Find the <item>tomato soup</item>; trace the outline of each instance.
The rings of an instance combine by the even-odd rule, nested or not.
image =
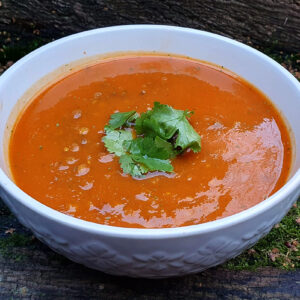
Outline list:
[[[222,218],[242,211],[259,203],[283,186],[287,179],[291,162],[291,141],[284,121],[269,99],[248,82],[221,67],[185,58],[160,55],[129,55],[107,59],[73,73],[54,83],[32,100],[17,121],[11,137],[9,149],[11,171],[17,185],[35,199],[54,209],[74,217],[97,223],[123,227],[152,228],[174,227],[198,224]],[[194,111],[189,121],[202,140],[202,150],[198,153],[188,151],[172,160],[174,173],[152,172],[141,178],[134,178],[123,173],[117,158],[107,151],[102,141],[105,126],[113,113],[134,110],[140,113],[152,108],[155,101],[169,105],[176,109]]]

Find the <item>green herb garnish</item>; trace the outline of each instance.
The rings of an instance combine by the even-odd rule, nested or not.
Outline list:
[[[132,140],[133,139],[131,131],[121,130],[114,130],[109,127],[110,126],[105,126],[105,130],[106,136],[101,140],[104,142],[105,146],[110,153],[113,153],[119,156],[126,154],[126,150],[123,145],[124,141],[128,142]]]
[[[136,177],[140,177],[151,171],[156,171],[173,172],[173,167],[170,160],[189,148],[195,152],[201,151],[201,138],[186,119],[191,116],[192,112],[188,111],[177,110],[167,105],[155,102],[153,109],[139,115],[134,111],[118,113],[112,114],[108,125],[104,127],[106,136],[102,139],[108,151],[120,157],[119,161],[124,173]],[[132,133],[133,127],[139,137],[134,139]]]
[[[141,117],[136,120],[136,124],[135,128],[138,134],[143,134],[151,136],[158,136],[165,140],[175,139],[174,144],[175,148],[181,151],[183,151],[188,148],[190,148],[195,152],[199,152],[201,149],[200,137],[190,124],[186,118],[191,116],[192,112],[186,110],[184,111],[175,109],[170,106],[162,104],[155,102],[153,109],[147,112],[142,114]]]
[[[137,117],[135,116],[136,112],[135,111],[131,111],[129,112],[119,113],[115,113],[111,115],[111,119],[109,121],[109,125],[108,125],[110,129],[116,129],[122,127],[125,123],[130,122],[131,119],[135,120],[134,119]]]

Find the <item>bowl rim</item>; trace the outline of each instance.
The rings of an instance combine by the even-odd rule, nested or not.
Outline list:
[[[193,225],[171,228],[133,228],[113,226],[95,223],[70,216],[53,209],[41,203],[30,196],[20,189],[0,168],[0,185],[9,195],[28,208],[41,216],[70,227],[76,229],[106,236],[111,236],[123,238],[148,239],[160,239],[184,237],[213,232],[220,229],[228,228],[247,221],[267,211],[297,190],[300,192],[300,169],[276,192],[265,200],[247,209],[233,215],[209,222]],[[257,50],[249,46],[234,40],[217,34],[195,29],[183,27],[164,25],[147,25],[140,24],[136,25],[125,25],[106,27],[89,30],[67,36],[49,43],[31,52],[19,60],[11,67],[0,76],[0,90],[1,88],[1,83],[7,79],[32,57],[46,51],[51,48],[68,41],[82,37],[104,32],[124,31],[133,30],[161,30],[182,33],[192,33],[212,38],[238,47],[264,60],[269,64],[271,64],[284,76],[288,78],[291,84],[298,89],[300,94],[300,84],[289,72],[271,58]]]

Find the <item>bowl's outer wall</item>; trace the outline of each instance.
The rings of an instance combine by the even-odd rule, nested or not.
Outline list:
[[[74,261],[110,274],[136,277],[159,278],[195,273],[219,264],[239,254],[244,250],[254,245],[259,239],[265,235],[282,219],[299,195],[299,191],[295,191],[283,200],[280,205],[274,206],[265,213],[226,228],[196,235],[184,235],[180,237],[161,239],[146,239],[103,235],[78,228],[74,229],[70,224],[60,223],[50,218],[46,218],[37,212],[24,205],[2,188],[1,197],[23,225],[32,230],[37,238],[47,244],[50,248]]]
[[[252,218],[232,216],[240,221],[224,226],[211,226],[209,231],[202,230],[206,225],[195,225],[190,233],[188,228],[182,229],[182,235],[178,229],[176,234],[160,238],[156,235],[143,239],[140,234],[120,235],[109,234],[109,230],[104,229],[99,225],[96,230],[89,230],[86,226],[74,225],[78,220],[63,215],[44,207],[23,193],[9,181],[8,165],[2,148],[0,148],[0,165],[5,174],[0,172],[1,197],[22,223],[33,231],[36,236],[56,251],[77,262],[113,274],[143,277],[165,277],[197,272],[218,264],[237,255],[245,249],[252,246],[256,241],[270,230],[287,212],[300,193],[299,187],[286,188],[280,199],[274,200],[274,205],[270,205],[268,210],[260,209],[258,205]],[[18,99],[39,79],[63,65],[88,56],[120,51],[154,51],[180,54],[222,65],[248,80],[264,92],[277,106],[288,120],[295,136],[295,157],[292,174],[298,173],[292,178],[293,183],[299,183],[300,150],[300,120],[298,116],[300,109],[300,88],[295,79],[280,66],[255,50],[228,39],[200,31],[163,26],[123,26],[90,31],[68,37],[49,44],[27,56],[17,63],[0,78],[0,140],[4,139],[9,116]]]

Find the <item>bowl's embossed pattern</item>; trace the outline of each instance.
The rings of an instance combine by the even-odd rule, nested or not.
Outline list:
[[[213,232],[214,238],[205,243],[199,244],[199,248],[193,249],[186,253],[181,250],[177,251],[151,251],[148,253],[140,253],[134,249],[130,252],[125,253],[111,246],[109,240],[105,241],[97,236],[87,239],[77,239],[72,235],[65,234],[57,235],[58,228],[50,226],[46,222],[44,225],[39,215],[33,217],[27,207],[23,206],[16,207],[10,197],[2,189],[1,196],[13,212],[23,224],[33,231],[36,237],[55,251],[67,257],[73,261],[83,264],[88,267],[100,270],[104,272],[116,275],[137,276],[152,278],[160,278],[199,272],[223,262],[238,255],[244,250],[248,249],[271,230],[274,225],[278,223],[287,212],[297,198],[297,193],[285,199],[286,201],[285,209],[274,215],[273,218],[268,218],[258,226],[253,226],[253,230],[245,232],[238,231],[239,234],[234,237],[230,236],[225,236],[220,232]]]

